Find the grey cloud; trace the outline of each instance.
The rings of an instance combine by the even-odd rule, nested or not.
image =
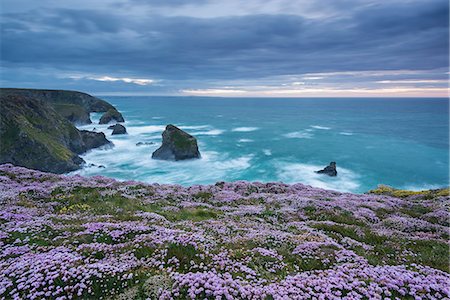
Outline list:
[[[154,14],[141,16],[129,15],[119,10],[107,10],[55,8],[51,10],[38,10],[3,14],[1,56],[3,66],[10,68],[36,67],[100,74],[117,74],[160,79],[166,82],[181,80],[196,80],[200,84],[202,80],[249,79],[296,74],[337,71],[415,69],[429,70],[448,66],[448,1],[438,1],[424,2],[375,2],[349,10],[356,1],[344,1],[339,9],[348,12],[329,19],[311,19],[296,15],[283,14],[234,16],[214,18],[171,17]],[[180,1],[175,0],[165,3],[169,5],[180,5]],[[338,10],[335,1],[331,8]],[[195,1],[200,6],[202,1]]]

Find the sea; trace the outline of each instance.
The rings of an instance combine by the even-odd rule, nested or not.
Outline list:
[[[83,169],[70,173],[88,176],[101,175],[123,180],[136,180],[150,183],[190,185],[211,184],[222,181],[246,181],[298,183],[345,192],[363,193],[382,184],[402,189],[416,190],[437,188],[449,185],[449,99],[440,98],[248,98],[138,96],[105,96],[101,98],[116,106],[125,118],[126,135],[112,135],[108,125],[98,125],[100,113],[91,113],[92,124],[82,126],[78,128],[104,132],[114,146],[92,150],[81,156],[87,162]],[[164,161],[151,159],[151,154],[160,146],[162,139],[161,134],[167,124],[174,124],[197,138],[202,159],[179,161]],[[334,177],[315,173],[333,161],[337,162],[338,175]]]

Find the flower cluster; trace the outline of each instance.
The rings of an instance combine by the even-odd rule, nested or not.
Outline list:
[[[146,184],[132,181],[121,182],[99,176],[90,177],[55,175],[6,164],[0,166],[0,299],[258,299],[449,299],[450,293],[448,216],[450,204],[447,192],[407,193],[397,197],[384,194],[351,194],[325,190],[299,184],[231,182],[220,182],[214,185],[185,187],[177,185]]]

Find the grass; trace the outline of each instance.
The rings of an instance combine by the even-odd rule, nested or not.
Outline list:
[[[303,208],[306,216],[311,220],[320,221],[331,221],[342,224],[352,225],[365,226],[364,222],[354,217],[352,212],[336,208],[335,210],[328,210],[318,209],[312,206],[308,206]]]
[[[193,208],[184,208],[174,211],[159,211],[158,213],[160,214],[170,221],[178,221],[187,220],[196,221],[200,221],[217,218],[222,213],[219,211],[211,209],[200,207]]]
[[[179,265],[179,269],[183,271],[187,271],[189,269],[191,261],[197,261],[199,260],[196,256],[198,252],[197,251],[192,245],[182,245],[174,243],[170,243],[167,248],[167,257],[168,259],[174,257],[178,258]]]
[[[342,237],[348,237],[363,243],[373,246],[373,250],[369,251],[359,248],[354,249],[356,253],[368,259],[369,263],[376,265],[385,263],[394,264],[403,263],[401,254],[403,250],[408,250],[414,253],[416,257],[403,257],[403,259],[410,263],[418,263],[449,272],[449,245],[443,242],[432,240],[411,240],[398,238],[394,240],[387,237],[379,235],[373,232],[368,228],[360,228],[351,226],[320,224],[314,224],[312,227],[322,230],[329,236],[338,240]],[[358,231],[361,231],[365,234],[359,234]]]
[[[448,188],[429,190],[416,191],[404,190],[397,189],[384,185],[378,185],[377,189],[371,190],[367,193],[371,194],[382,195],[386,195],[399,198],[405,198],[411,196],[421,196],[422,199],[433,199],[439,197],[448,197],[450,194],[450,189]]]

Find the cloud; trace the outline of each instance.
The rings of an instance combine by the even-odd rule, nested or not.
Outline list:
[[[120,78],[107,76],[103,76],[101,77],[87,77],[88,79],[100,81],[111,82],[122,81],[126,83],[131,83],[139,85],[149,85],[154,83],[155,81],[151,79],[145,79],[129,78],[125,78],[127,77]]]
[[[166,1],[116,0],[97,1],[91,5],[86,0],[57,2],[44,0],[35,3],[5,0],[1,16],[1,65],[9,74],[7,79],[2,79],[2,84],[18,84],[43,85],[54,81],[35,75],[46,70],[53,69],[56,77],[58,73],[117,74],[121,76],[97,76],[73,82],[61,79],[60,84],[73,88],[74,84],[94,90],[132,89],[120,83],[133,83],[132,87],[146,88],[154,92],[197,94],[202,91],[233,94],[246,93],[258,85],[279,86],[285,84],[295,87],[318,85],[335,88],[338,83],[343,88],[373,88],[382,81],[397,80],[444,80],[448,76],[443,72],[431,75],[426,72],[448,68],[448,2],[441,0],[358,1],[354,0],[313,2],[301,0],[293,1],[230,1],[201,0],[186,2],[179,0]],[[165,84],[157,86],[146,78],[156,78]],[[400,84],[422,84],[425,82],[396,82]],[[442,82],[427,82],[441,88]],[[235,9],[241,2],[241,11]],[[235,88],[223,88],[232,84]]]

